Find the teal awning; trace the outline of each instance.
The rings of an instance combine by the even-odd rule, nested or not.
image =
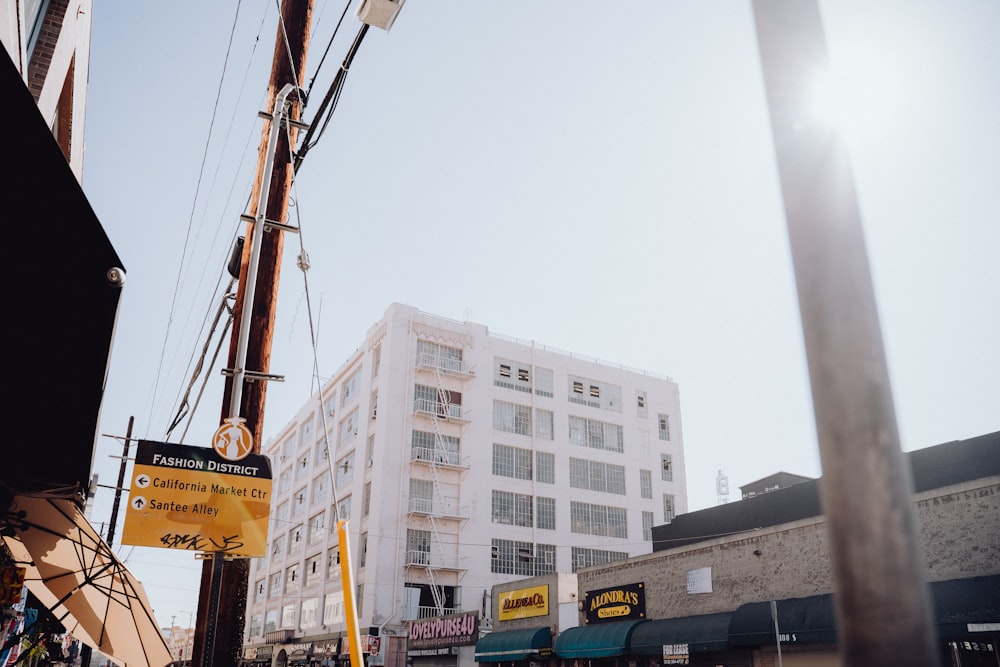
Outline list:
[[[671,619],[653,620],[643,624],[634,630],[629,643],[628,655],[647,655],[662,656],[663,646],[670,644],[687,644],[690,652],[722,651],[728,648],[729,625],[732,614],[728,613],[712,614]]]
[[[566,629],[557,638],[553,650],[561,659],[610,657],[625,654],[632,634],[636,627],[650,621],[644,619],[638,620],[596,624]]]
[[[802,598],[780,600],[776,602],[779,631],[783,637],[781,643],[835,643],[837,639],[833,598],[830,593]],[[742,605],[733,612],[729,630],[729,646],[754,646],[775,644],[774,623],[771,617],[770,602],[756,602]]]
[[[476,662],[494,662],[523,660],[535,655],[543,656],[551,654],[552,648],[552,633],[548,626],[511,631],[493,632],[480,638],[476,644],[474,658]]]

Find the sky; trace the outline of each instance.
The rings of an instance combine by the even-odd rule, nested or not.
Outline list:
[[[679,384],[689,511],[716,505],[716,474],[725,471],[735,501],[740,486],[777,471],[821,476],[799,314],[750,2],[730,0],[640,0],[619,6],[593,2],[424,2],[410,0],[389,32],[370,29],[353,63],[334,115],[297,174],[290,214],[303,233],[285,241],[271,371],[287,378],[268,387],[264,438],[279,432],[314,390],[313,354],[323,379],[333,374],[393,301],[436,315],[484,324],[495,332],[668,376]],[[820,1],[834,78],[846,91],[838,106],[863,220],[902,447],[907,451],[1000,430],[1000,123],[1000,40],[1000,4],[992,0]],[[276,3],[104,3],[94,5],[83,187],[128,272],[111,358],[95,459],[102,484],[113,485],[130,416],[136,437],[164,439],[222,293],[220,280],[252,186],[277,22]],[[197,601],[200,564],[188,553],[114,545],[145,586],[161,625],[190,625]],[[316,2],[306,78],[312,93],[304,118],[311,121],[360,24],[351,6],[335,39],[330,39],[346,4]],[[223,380],[215,364],[194,419],[173,432],[172,441],[206,446],[219,422]],[[99,489],[91,521],[107,523],[114,491]],[[296,266],[301,247],[311,266],[305,275]],[[306,284],[318,345],[312,348]]]

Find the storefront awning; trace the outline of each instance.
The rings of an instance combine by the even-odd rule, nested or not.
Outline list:
[[[650,621],[641,625],[634,630],[629,643],[628,655],[662,655],[664,645],[677,644],[687,644],[691,652],[721,651],[727,649],[731,614],[727,613],[714,614]]]
[[[598,624],[567,629],[558,636],[553,649],[558,656],[565,659],[610,657],[625,654],[632,634],[636,627],[650,621],[644,619],[640,620]]]
[[[968,637],[971,633],[970,626],[1000,624],[1000,575],[994,575],[931,583],[930,588],[938,634],[941,639],[954,639]]]
[[[493,662],[526,660],[529,656],[550,654],[552,649],[552,633],[548,626],[536,628],[498,632],[493,632],[479,639],[475,648],[475,662]]]
[[[779,632],[782,636],[782,643],[836,643],[835,616],[832,594],[814,596],[781,600],[777,601],[777,611]],[[730,646],[754,646],[775,644],[774,623],[771,616],[771,602],[746,603],[733,612],[729,628],[728,639]]]

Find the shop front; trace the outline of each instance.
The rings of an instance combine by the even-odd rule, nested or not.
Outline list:
[[[467,646],[475,646],[479,636],[479,612],[466,612],[458,614],[415,620],[410,623],[407,642],[407,661],[414,667],[457,667],[459,648]]]
[[[476,662],[499,663],[496,667],[527,667],[544,663],[552,656],[552,633],[549,626],[524,629],[493,632],[482,637],[476,644],[474,658]]]
[[[671,619],[653,620],[636,627],[630,639],[627,654],[637,659],[636,664],[651,667],[658,665],[678,664],[713,667],[750,667],[752,660],[752,652],[748,650],[730,649],[728,639],[731,617],[730,613],[712,614]]]
[[[633,632],[643,624],[650,623],[647,619],[620,621],[566,629],[557,638],[552,651],[566,664],[575,666],[580,665],[588,667],[627,667],[631,660],[628,656],[629,646]]]
[[[340,652],[341,638],[337,638],[328,640],[314,641],[310,664],[314,667],[336,667],[338,663],[337,660]]]
[[[254,646],[246,646],[243,650],[241,664],[242,667],[270,667],[272,658],[272,654],[274,646],[269,644]]]
[[[311,642],[294,645],[288,648],[288,665],[291,667],[308,667],[311,661],[311,658],[313,646]]]

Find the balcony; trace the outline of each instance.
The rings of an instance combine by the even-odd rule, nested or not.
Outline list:
[[[461,571],[465,569],[459,565],[457,557],[448,557],[421,550],[407,550],[405,557],[405,567],[410,568],[417,568],[438,570]]]
[[[425,447],[415,447],[411,449],[411,462],[460,469],[468,469],[469,465],[461,460],[460,453],[445,450],[437,448]]]
[[[457,359],[449,358],[427,353],[417,354],[417,368],[421,370],[444,373],[466,379],[473,377],[474,373],[469,368],[464,361]]]
[[[436,607],[428,606],[420,606],[411,608],[404,608],[401,613],[403,621],[407,621],[418,620],[452,614],[461,611],[460,609],[448,608],[440,609]]]
[[[459,423],[464,424],[469,422],[470,420],[464,417],[461,405],[432,400],[424,398],[416,398],[414,404],[414,410],[415,414],[436,419],[441,419],[453,423]]]
[[[468,514],[464,509],[460,507],[458,498],[445,498],[438,502],[431,499],[421,498],[409,498],[407,512],[410,514],[429,516],[440,519],[444,519],[463,520],[468,518]]]

